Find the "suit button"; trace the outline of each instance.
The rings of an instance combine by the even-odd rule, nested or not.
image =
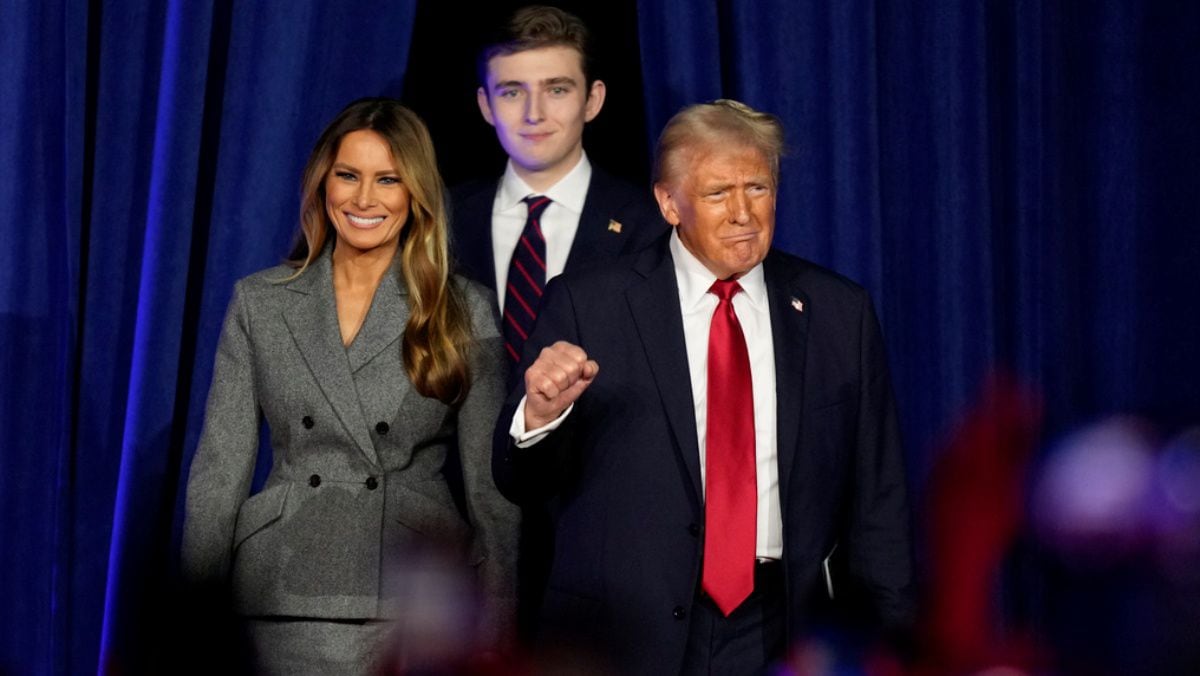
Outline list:
[[[318,474],[314,474],[309,477],[308,483],[311,487],[315,488],[319,486],[321,482],[321,478]]]
[[[375,490],[378,486],[378,482],[375,477],[371,476],[366,479],[365,484],[368,490]]]
[[[301,421],[304,428],[308,429],[312,429],[314,426],[314,419],[310,416],[304,416]]]
[[[389,432],[390,428],[387,422],[381,422],[376,423],[375,429],[377,433],[381,435],[385,435]]]
[[[698,537],[700,533],[700,526],[696,523],[691,523],[688,527],[688,533],[694,537]]]
[[[673,618],[677,620],[682,620],[686,615],[685,609],[681,606],[677,606],[673,609],[672,614]]]

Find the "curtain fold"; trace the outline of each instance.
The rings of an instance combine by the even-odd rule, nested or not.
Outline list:
[[[1066,435],[1101,418],[1130,415],[1169,439],[1200,421],[1200,171],[1200,4],[1178,1],[1111,0],[1083,5],[1052,0],[982,3],[935,0],[923,3],[639,0],[644,78],[648,101],[667,91],[670,103],[647,108],[652,134],[682,105],[725,95],[781,116],[792,152],[782,165],[776,246],[834,268],[868,287],[879,307],[902,422],[919,541],[958,515],[973,534],[986,539],[1009,508],[1038,519],[1015,495],[1016,505],[933,502],[942,445],[989,416],[1017,377],[1045,406],[1034,449],[1006,447],[1027,432],[1019,427],[957,441],[986,474],[951,478],[970,492],[973,479],[1024,491],[1023,473],[1034,475]],[[1166,560],[1181,566],[1182,551],[1147,563],[1145,570],[1110,573],[1118,589],[1097,589],[1051,564],[1053,544],[1030,536],[1006,544],[980,573],[981,633],[992,652],[1012,636],[1030,637],[1048,650],[1132,673],[1153,673],[1195,658],[1174,648],[1191,626],[1167,610],[1148,612],[1135,626],[1112,619],[1111,607],[1143,594]],[[957,590],[934,570],[957,562],[919,545],[918,560],[934,599]],[[1192,588],[1177,582],[1156,601],[1188,598]],[[1000,465],[988,466],[991,444],[1003,450]],[[1103,500],[1104,486],[1088,485],[1093,500]],[[1114,471],[1098,458],[1095,477]]]
[[[161,63],[145,77],[157,84],[156,94],[140,113],[152,120],[152,135],[146,141],[147,170],[145,204],[136,207],[145,214],[139,252],[125,252],[130,260],[140,260],[134,306],[129,309],[134,318],[129,372],[119,453],[119,468],[109,549],[100,664],[115,669],[135,663],[143,636],[138,617],[154,613],[142,599],[145,594],[164,593],[164,522],[164,494],[173,487],[171,470],[179,471],[178,450],[170,434],[176,414],[178,378],[184,340],[183,330],[198,171],[213,8],[202,3],[170,3],[151,29],[160,43]],[[134,17],[117,17],[126,27]],[[107,100],[107,92],[102,87],[100,100]],[[103,293],[102,281],[94,287]]]
[[[1181,310],[1200,287],[1184,259],[1198,260],[1200,203],[1187,187],[1196,185],[1198,135],[1189,120],[1200,114],[1197,80],[1199,24],[1194,3],[1115,0],[1086,7],[1046,0],[1005,3],[915,3],[639,0],[645,85],[652,135],[682,105],[725,95],[781,116],[792,154],[783,162],[775,244],[840,271],[868,287],[881,309],[916,486],[933,461],[933,448],[995,368],[1015,370],[1047,397],[1047,429],[1052,435],[1095,416],[1120,411],[1142,413],[1169,427],[1200,419],[1200,358],[1183,343],[1200,344],[1200,314]]]
[[[0,339],[0,369],[11,384],[0,394],[0,506],[5,542],[0,551],[5,607],[0,612],[0,671],[37,674],[132,673],[172,668],[169,653],[182,630],[174,581],[182,489],[199,430],[220,322],[235,279],[281,259],[297,226],[300,169],[320,129],[343,105],[360,96],[398,95],[406,67],[416,2],[244,4],[170,1],[165,3],[99,2],[20,3],[0,14],[0,158]]]
[[[776,244],[861,281],[873,293],[884,325],[917,496],[940,440],[994,368],[1012,369],[1043,392],[1048,436],[1114,411],[1142,414],[1169,430],[1200,420],[1200,190],[1200,4],[1183,0],[1111,0],[1086,6],[1052,0],[1003,3],[636,0],[649,144],[680,106],[726,95],[781,116],[791,152],[783,163]],[[0,673],[47,674],[145,671],[165,659],[160,640],[188,627],[173,624],[172,589],[184,481],[200,429],[217,336],[234,279],[279,261],[295,232],[300,170],[320,128],[353,97],[400,94],[407,67],[416,0],[331,3],[130,2],[123,0],[17,0],[0,11],[0,369],[0,599]]]
[[[84,118],[87,3],[51,0],[41,3],[19,3],[0,12],[0,138],[0,371],[7,382],[0,392],[0,597],[5,600],[0,613],[0,669],[15,672],[24,664],[50,664],[63,647],[70,624],[66,614],[51,614],[49,609],[66,596],[71,583],[69,537],[73,469],[70,461],[73,378],[77,355],[81,205],[78,191],[84,180]]]

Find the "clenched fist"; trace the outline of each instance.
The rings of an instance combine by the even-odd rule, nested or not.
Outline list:
[[[524,416],[526,430],[537,429],[553,421],[568,407],[577,400],[598,374],[599,366],[594,360],[589,360],[583,348],[564,341],[559,341],[543,349],[536,360],[525,372],[526,399]]]

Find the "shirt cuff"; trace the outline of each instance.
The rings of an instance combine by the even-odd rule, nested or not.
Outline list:
[[[524,421],[525,413],[526,397],[522,397],[514,415],[509,431],[511,439],[518,448],[527,448],[539,442],[559,427],[573,409],[573,403],[555,419],[549,423],[533,430],[526,431]]]

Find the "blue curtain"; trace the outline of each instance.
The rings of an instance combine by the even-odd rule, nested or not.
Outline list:
[[[1044,392],[1051,435],[1109,411],[1139,412],[1169,427],[1200,420],[1200,129],[1200,5],[1189,0],[1066,2],[865,2],[637,0],[648,132],[653,136],[682,104],[729,95],[783,117],[792,151],[783,166],[777,244],[864,282],[876,297],[887,336],[916,489],[932,463],[935,443],[997,365],[1017,371]],[[278,261],[296,226],[299,170],[318,131],[347,101],[363,95],[399,95],[406,72],[415,1],[250,3],[16,0],[0,10],[0,378],[0,673],[69,674],[146,671],[171,589],[182,486],[198,432],[221,317],[235,278]],[[470,92],[447,106],[472,106]]]
[[[300,171],[319,130],[346,102],[364,95],[399,95],[407,63],[415,1],[247,3],[47,1],[6,3],[0,15],[0,368],[5,381],[0,401],[0,672],[62,674],[145,671],[154,648],[147,637],[162,637],[162,599],[170,596],[183,480],[199,429],[220,320],[235,279],[279,260],[296,228]]]
[[[880,308],[917,487],[934,459],[932,450],[995,367],[1015,371],[1043,391],[1050,434],[1115,410],[1144,414],[1168,428],[1200,420],[1200,272],[1200,132],[1200,6],[1193,2],[1118,0],[1084,4],[1038,0],[1011,2],[850,2],[638,0],[649,130],[657,131],[681,105],[722,96],[736,98],[782,117],[792,154],[783,162],[776,245],[838,270],[868,286]]]

